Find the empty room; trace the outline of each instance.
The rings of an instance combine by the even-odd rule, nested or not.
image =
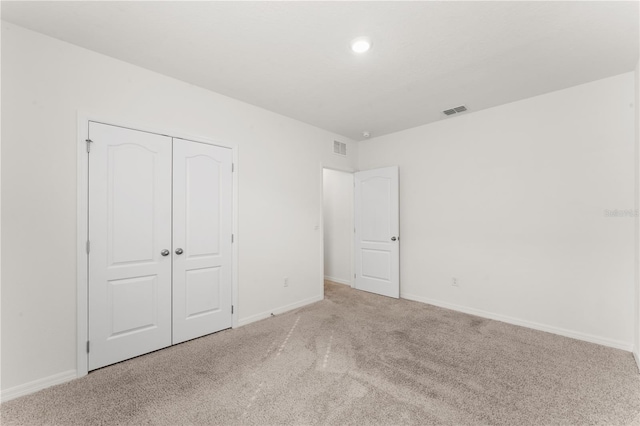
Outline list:
[[[586,425],[640,425],[640,1],[1,1],[1,245],[0,424],[5,425]]]

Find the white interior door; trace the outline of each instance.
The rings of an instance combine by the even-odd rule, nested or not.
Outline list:
[[[89,135],[92,142],[89,157],[89,236],[90,243],[89,260],[89,332],[90,348],[88,364],[91,370],[171,345],[171,238],[171,138],[144,132],[91,122],[89,126]]]
[[[174,217],[173,236],[173,344],[178,343],[231,327],[232,283],[231,267],[232,245],[232,155],[231,149],[178,139],[174,139],[173,213]]]
[[[356,269],[355,288],[390,297],[399,298],[399,184],[397,167],[388,167],[355,173],[355,263]]]

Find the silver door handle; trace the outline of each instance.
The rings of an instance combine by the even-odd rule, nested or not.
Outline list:
[[[183,253],[183,249],[181,248],[177,248],[179,249],[176,249],[175,253],[178,255],[184,254]]]
[[[164,256],[168,256],[170,253],[170,251],[166,249],[165,249],[161,251],[161,255]]]
[[[398,239],[394,236],[392,236],[391,239],[391,241],[395,241]]]

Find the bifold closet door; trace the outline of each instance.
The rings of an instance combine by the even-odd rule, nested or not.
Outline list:
[[[173,138],[173,145],[173,312],[173,344],[178,343],[231,327],[232,323],[231,307],[232,303],[231,277],[232,235],[232,154],[231,149]]]
[[[91,122],[89,126],[89,136],[92,141],[89,157],[89,315],[89,329],[90,349],[88,363],[90,370],[98,368],[171,345],[171,280],[172,260],[171,251],[171,186],[172,141],[169,137]]]

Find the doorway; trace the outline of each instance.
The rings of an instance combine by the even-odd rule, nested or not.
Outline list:
[[[346,172],[323,167],[323,207],[322,211],[323,223],[323,236],[324,280],[347,285],[353,288],[395,298],[400,297],[400,286],[399,255],[400,251],[399,218],[399,170],[396,165],[356,172]]]
[[[323,203],[324,279],[353,287],[354,283],[353,251],[354,219],[354,177],[353,173],[323,168]]]

